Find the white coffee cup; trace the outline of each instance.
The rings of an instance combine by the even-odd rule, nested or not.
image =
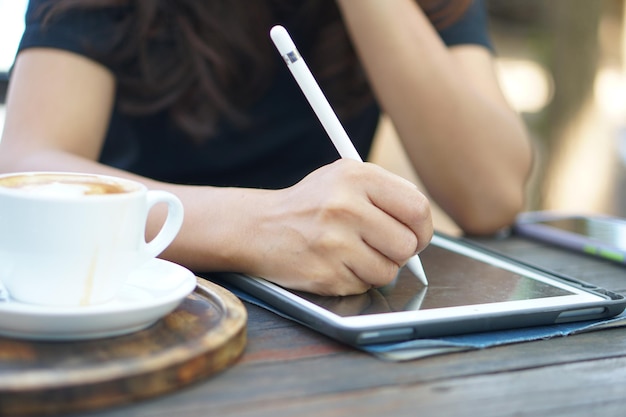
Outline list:
[[[179,199],[169,192],[152,190],[137,182],[109,176],[58,172],[33,172],[0,175],[0,280],[6,287],[12,299],[26,303],[51,306],[83,306],[104,303],[113,299],[123,285],[132,270],[160,254],[175,238],[183,222],[183,206]],[[145,239],[145,230],[149,211],[156,203],[166,203],[168,207],[167,217],[159,233],[148,243]]]

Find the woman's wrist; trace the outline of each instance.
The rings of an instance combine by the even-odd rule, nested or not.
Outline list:
[[[212,271],[225,270],[248,271],[255,264],[254,236],[254,225],[258,222],[257,214],[262,212],[260,196],[271,191],[240,188],[200,186],[179,186],[175,192],[181,199],[185,207],[185,219],[178,237],[162,256],[182,264],[195,271]]]

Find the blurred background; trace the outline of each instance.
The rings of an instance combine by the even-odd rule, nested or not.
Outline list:
[[[626,217],[626,59],[625,0],[486,0],[490,17],[490,28],[497,57],[497,70],[507,98],[526,121],[536,150],[535,165],[528,187],[527,210],[554,210],[582,213],[598,213]],[[417,181],[389,124],[385,120],[373,158],[377,162],[412,180]],[[456,228],[442,212],[435,210],[435,227],[442,231],[455,232]]]
[[[599,213],[626,217],[626,31],[624,23],[626,16],[625,0],[486,0],[490,17],[490,26],[497,57],[497,70],[507,98],[522,115],[532,136],[536,152],[536,161],[528,187],[527,210],[544,209],[583,213]],[[4,109],[2,105],[6,80],[23,27],[23,16],[27,0],[0,0],[0,132],[3,125]],[[383,119],[376,145],[371,159],[404,176],[418,182],[408,164],[391,125]],[[436,228],[453,233],[456,227],[442,213],[436,212]]]
[[[8,72],[12,64],[19,41],[24,28],[24,14],[28,0],[0,0],[0,138],[4,123],[4,100],[8,78]]]

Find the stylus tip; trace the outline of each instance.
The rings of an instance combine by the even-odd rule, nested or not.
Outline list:
[[[406,265],[409,269],[425,286],[429,285],[427,280],[426,275],[420,260],[418,256],[416,255],[409,259]]]

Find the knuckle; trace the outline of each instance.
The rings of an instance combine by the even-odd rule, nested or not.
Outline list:
[[[381,273],[380,280],[377,284],[379,286],[383,286],[393,281],[396,277],[400,269],[400,268],[396,263],[388,262],[386,266]]]
[[[336,194],[329,197],[319,209],[318,214],[319,219],[324,222],[334,222],[346,219],[352,216],[350,206],[350,201],[341,194]]]
[[[411,206],[412,206],[411,216],[410,219],[413,224],[421,224],[431,221],[431,217],[430,202],[423,194],[420,193],[414,197],[414,201]]]
[[[319,233],[312,239],[311,244],[314,250],[321,255],[322,258],[325,258],[344,249],[346,245],[345,240],[341,233],[331,228],[325,228],[327,229]]]
[[[396,277],[400,268],[399,264],[389,259],[384,259],[379,261],[375,265],[371,265],[367,270],[367,276],[361,277],[362,280],[372,286],[379,287],[386,285],[394,280]]]
[[[415,234],[411,232],[407,232],[403,241],[403,244],[399,254],[399,260],[403,262],[415,254],[419,243],[418,238]]]

